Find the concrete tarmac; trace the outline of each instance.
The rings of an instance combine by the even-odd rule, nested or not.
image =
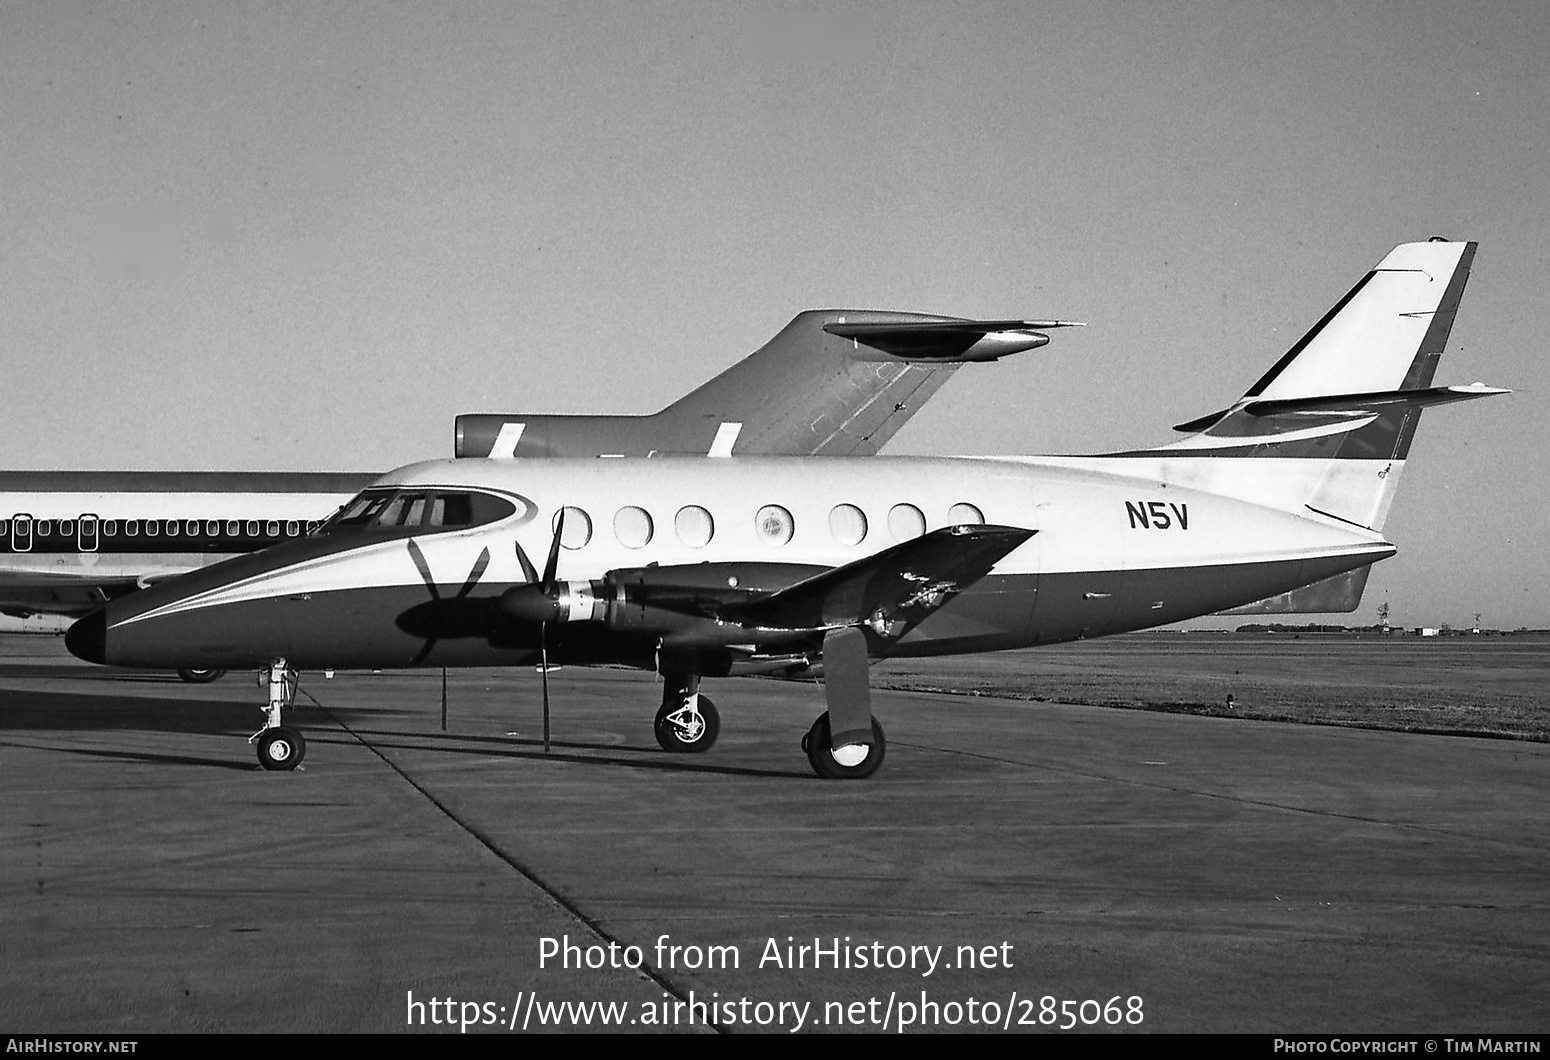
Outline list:
[[[0,1032],[331,1031],[567,1030],[616,1018],[623,1029],[818,1031],[928,1029],[1172,1031],[1542,1033],[1550,1023],[1550,746],[910,693],[876,693],[874,707],[890,739],[883,769],[866,783],[823,782],[811,774],[797,741],[822,708],[821,687],[755,680],[706,682],[724,722],[718,746],[702,756],[664,754],[650,733],[659,693],[651,674],[567,669],[551,675],[554,747],[543,753],[538,676],[530,671],[452,671],[447,732],[439,728],[441,673],[305,675],[294,720],[309,740],[301,771],[261,772],[247,742],[264,695],[247,674],[205,686],[78,665],[54,638],[0,637]],[[552,1006],[613,1001],[614,1009]]]

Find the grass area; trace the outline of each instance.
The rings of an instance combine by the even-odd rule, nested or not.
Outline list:
[[[1550,638],[1536,636],[1417,638],[1340,635],[1157,634],[1150,633],[978,656],[884,661],[873,668],[873,687],[961,695],[981,695],[1028,700],[1417,732],[1550,741]]]

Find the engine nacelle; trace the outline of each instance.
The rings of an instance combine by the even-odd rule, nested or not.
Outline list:
[[[521,623],[532,625],[607,620],[609,583],[603,580],[558,582],[549,594],[538,584],[532,583],[512,588],[502,595],[499,606],[505,615]]]

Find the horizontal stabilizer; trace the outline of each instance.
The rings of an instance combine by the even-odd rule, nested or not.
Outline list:
[[[1085,326],[1082,322],[1050,320],[1042,321],[1003,320],[983,321],[961,320],[924,320],[920,321],[838,322],[825,325],[823,330],[838,337],[848,338],[900,359],[939,362],[978,362],[989,361],[1048,344],[1049,336],[1040,333],[1039,329]]]
[[[1035,530],[993,525],[948,526],[805,580],[765,598],[722,610],[722,620],[765,629],[815,630],[867,624],[881,636],[895,637],[903,634],[961,590],[982,578],[997,562],[1033,536]]]
[[[1267,400],[1249,400],[1232,409],[1226,409],[1174,427],[1176,431],[1192,433],[1206,430],[1234,411],[1256,418],[1279,416],[1315,416],[1353,418],[1372,415],[1394,407],[1422,408],[1509,393],[1511,389],[1490,387],[1478,382],[1473,384],[1429,388]]]

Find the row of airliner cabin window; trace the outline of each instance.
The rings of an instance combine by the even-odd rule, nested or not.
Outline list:
[[[301,520],[136,519],[105,519],[87,513],[75,519],[38,519],[20,513],[9,519],[0,519],[0,550],[15,552],[40,551],[110,551],[115,546],[142,552],[150,545],[145,539],[159,539],[168,546],[188,547],[192,538],[199,544],[212,544],[224,540],[242,545],[247,550],[287,537],[295,538],[317,530],[320,522]],[[135,539],[133,546],[126,539]]]
[[[511,502],[490,494],[381,489],[366,491],[321,529],[325,533],[360,531],[409,531],[431,527],[478,526],[511,516],[516,510]],[[615,539],[625,547],[636,549],[648,546],[657,534],[655,518],[643,507],[628,505],[616,509],[612,521]],[[697,505],[679,507],[673,518],[673,531],[680,544],[696,549],[708,545],[716,534],[716,519],[707,508]],[[754,533],[764,543],[777,546],[790,542],[798,531],[791,510],[776,504],[765,505],[754,514]],[[867,515],[854,504],[838,504],[829,511],[828,530],[835,543],[848,546],[860,544],[867,538],[870,529]],[[900,502],[890,508],[885,519],[889,535],[898,543],[924,534],[928,521],[919,506]],[[565,506],[561,546],[571,550],[583,548],[593,539],[594,523],[591,514],[580,507]],[[967,502],[952,505],[947,511],[945,525],[984,524],[983,512]]]
[[[327,522],[297,520],[105,519],[87,514],[75,519],[35,519],[23,513],[0,521],[0,551],[111,551],[116,547],[144,551],[154,538],[163,548],[217,545],[223,541],[249,550],[277,540],[319,532],[382,531],[416,532],[474,527],[515,515],[515,506],[501,497],[475,492],[398,491],[389,489],[367,491]],[[616,541],[629,548],[643,548],[656,537],[656,522],[645,508],[629,504],[615,511],[612,522]],[[675,536],[686,548],[706,547],[716,534],[716,520],[709,510],[696,504],[680,507],[672,519]],[[871,529],[866,513],[853,504],[838,504],[829,511],[828,532],[836,543],[850,547],[866,540]],[[780,547],[792,540],[798,530],[792,512],[779,504],[761,506],[753,518],[756,535],[764,543]],[[900,502],[890,508],[885,518],[889,537],[897,543],[923,535],[928,521],[919,506]],[[562,545],[571,551],[585,547],[593,539],[593,516],[579,507],[566,507]],[[965,502],[949,507],[944,525],[984,524],[980,508]]]

